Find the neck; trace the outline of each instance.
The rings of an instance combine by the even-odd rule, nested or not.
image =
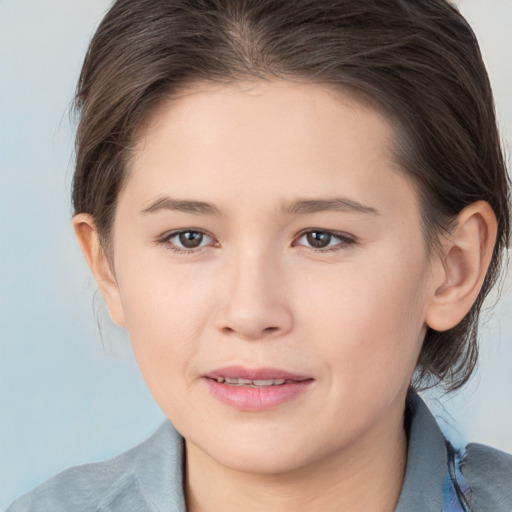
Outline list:
[[[367,433],[364,438],[323,459],[286,473],[274,474],[249,473],[237,471],[220,464],[195,445],[186,442],[186,486],[187,508],[188,512],[238,512],[246,510],[253,512],[316,512],[320,509],[324,512],[393,512],[397,504],[405,473],[407,450],[407,440],[403,425],[403,409],[384,429],[378,428]]]

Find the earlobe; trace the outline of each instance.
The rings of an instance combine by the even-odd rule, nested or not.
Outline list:
[[[441,264],[443,270],[438,274],[442,277],[441,282],[434,285],[427,310],[426,324],[433,329],[439,331],[445,331],[456,326],[469,311],[478,296],[487,272],[492,256],[496,238],[497,226],[496,218],[492,209],[488,203],[483,201],[478,201],[464,208],[457,217],[456,225],[444,246]]]
[[[101,245],[96,226],[92,217],[88,214],[81,213],[73,216],[73,228],[84,256],[106,303],[108,310],[113,321],[120,326],[125,326],[125,319],[118,287],[114,272],[108,259]]]

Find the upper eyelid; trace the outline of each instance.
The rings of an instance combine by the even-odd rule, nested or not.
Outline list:
[[[202,229],[187,228],[185,229],[180,229],[169,231],[160,236],[155,239],[155,243],[158,245],[168,245],[168,248],[176,251],[183,252],[192,253],[203,250],[212,245],[217,245],[218,243],[215,237],[208,232]],[[188,232],[197,232],[202,234],[208,237],[212,242],[192,248],[181,247],[181,246],[175,243],[171,242],[171,239],[183,233],[187,233]]]
[[[317,228],[309,228],[300,232],[296,235],[295,240],[307,234],[314,232],[321,233],[325,233],[341,239],[356,241],[357,239],[356,237],[350,234],[345,232],[341,232],[333,230]]]
[[[356,238],[348,233],[344,232],[322,228],[307,228],[298,232],[295,238],[299,237],[312,232],[317,232],[326,233],[337,236],[341,237],[352,238]],[[199,232],[208,236],[215,238],[211,233],[201,228],[185,228],[181,229],[173,230],[163,233],[162,237],[170,237],[184,233],[189,232]]]
[[[203,229],[195,228],[185,228],[187,229],[182,229],[174,230],[164,233],[163,235],[158,238],[161,240],[168,240],[174,237],[175,236],[185,233],[191,232],[195,232],[200,233],[207,236],[213,240],[215,240],[215,238],[212,234],[207,231]]]
[[[343,232],[330,229],[320,228],[312,227],[314,228],[307,228],[301,231],[300,231],[298,235],[305,234],[312,232],[316,232],[325,233],[342,236],[344,235],[349,236],[348,233]]]

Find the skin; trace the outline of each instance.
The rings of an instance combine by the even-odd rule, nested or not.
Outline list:
[[[114,321],[128,329],[137,362],[149,388],[162,410],[187,440],[186,494],[189,511],[369,511],[393,511],[396,505],[405,473],[407,442],[403,427],[405,398],[428,325],[441,331],[458,323],[474,302],[489,264],[496,231],[495,217],[487,203],[477,202],[462,211],[452,235],[443,240],[443,253],[429,259],[422,235],[420,210],[415,189],[391,158],[393,127],[383,116],[344,94],[320,85],[275,81],[238,83],[224,86],[197,85],[160,108],[139,139],[130,168],[130,176],[120,195],[113,228],[111,265],[101,249],[92,217],[82,213],[74,218],[75,231]],[[314,382],[304,394],[271,410],[248,413],[220,402],[209,393],[202,375],[227,365],[275,367],[312,377]],[[294,202],[343,198],[366,208],[291,209]],[[162,197],[210,203],[215,212],[182,211],[162,206]],[[200,246],[193,249],[181,247],[177,229],[204,233]],[[321,232],[326,248],[314,248],[304,230]]]

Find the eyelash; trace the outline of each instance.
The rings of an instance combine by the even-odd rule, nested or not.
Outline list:
[[[327,246],[323,248],[319,248],[309,247],[310,250],[317,253],[324,253],[336,251],[352,246],[357,245],[357,239],[354,237],[345,233],[322,229],[309,228],[300,232],[294,239],[292,246],[298,246],[297,241],[306,236],[313,233],[329,235],[331,237],[338,240],[338,243],[332,246]],[[166,245],[168,249],[181,254],[196,254],[206,249],[210,244],[205,245],[194,248],[183,248],[171,243],[172,239],[183,234],[190,233],[196,233],[214,240],[214,237],[205,231],[198,229],[184,229],[171,232],[166,234],[157,240],[158,244]],[[219,247],[218,241],[213,247]],[[305,247],[309,246],[299,245]]]
[[[205,231],[198,229],[183,229],[181,230],[175,231],[166,234],[157,240],[157,243],[160,244],[166,245],[166,248],[180,254],[196,254],[203,251],[209,245],[200,246],[193,248],[182,248],[172,243],[171,244],[171,239],[186,233],[197,233],[207,237],[214,240],[214,237]]]
[[[306,236],[313,233],[330,235],[329,236],[338,240],[338,243],[332,246],[328,246],[324,248],[319,248],[309,247],[313,252],[322,253],[337,251],[357,244],[357,239],[351,235],[349,235],[346,233],[328,230],[317,228],[310,228],[305,230],[298,234],[294,240],[293,246],[295,246],[297,241]]]

